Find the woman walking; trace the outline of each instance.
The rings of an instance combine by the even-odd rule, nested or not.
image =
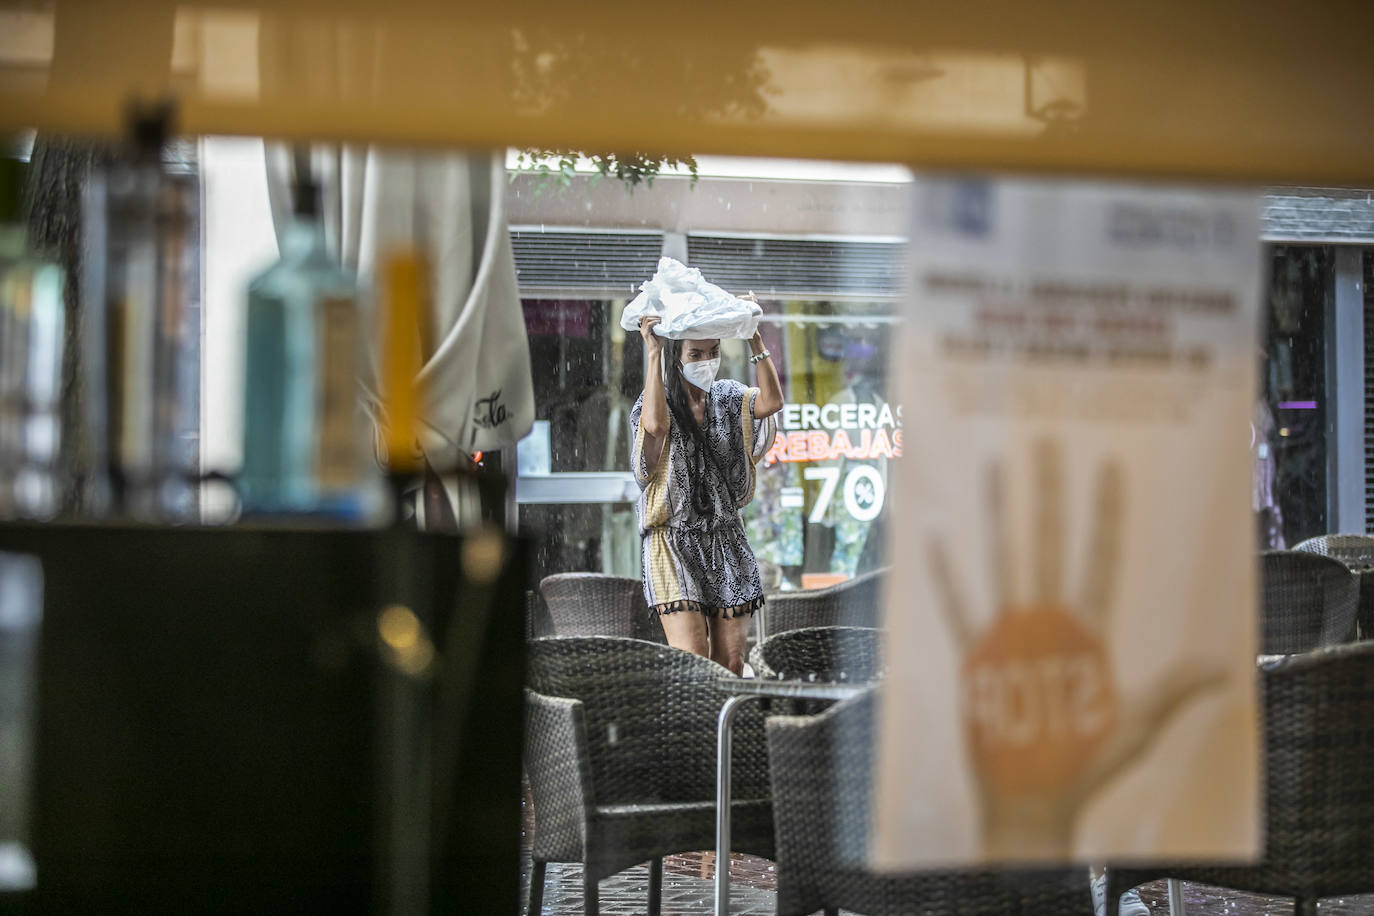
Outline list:
[[[631,463],[641,491],[637,511],[642,541],[643,581],[647,603],[659,618],[670,645],[711,658],[735,673],[742,674],[748,622],[764,601],[758,567],[738,512],[753,499],[756,463],[767,453],[775,438],[774,416],[784,404],[777,372],[757,331],[750,341],[758,387],[749,388],[735,380],[715,380],[720,362],[720,339],[665,340],[654,333],[659,317],[644,317],[638,325],[647,347],[644,389],[631,414],[633,437]]]

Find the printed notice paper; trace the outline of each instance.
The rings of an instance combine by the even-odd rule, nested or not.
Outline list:
[[[887,870],[983,862],[1178,860],[1244,860],[1258,854],[1262,820],[1256,692],[1256,546],[1250,500],[1249,420],[1254,396],[1261,267],[1258,194],[1048,181],[928,180],[916,184],[909,301],[900,346],[900,400],[905,406],[905,460],[894,464],[893,569],[886,609],[888,677],[880,689],[873,864]]]

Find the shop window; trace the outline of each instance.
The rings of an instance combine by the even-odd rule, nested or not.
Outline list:
[[[840,582],[883,565],[882,532],[892,504],[890,466],[902,453],[901,405],[892,400],[889,374],[892,309],[890,302],[788,301],[778,304],[764,326],[764,342],[775,355],[787,405],[778,416],[779,436],[759,469],[756,499],[745,511],[746,524],[759,559],[778,567],[781,588],[820,587]]]
[[[1252,420],[1253,435],[1252,452],[1255,458],[1254,503],[1260,527],[1260,547],[1273,548],[1291,547],[1307,538],[1327,532],[1325,321],[1326,297],[1331,294],[1332,250],[1324,247],[1274,246],[1272,253],[1267,325],[1260,357],[1260,391]]]

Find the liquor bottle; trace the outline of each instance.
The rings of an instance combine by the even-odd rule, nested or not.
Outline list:
[[[169,173],[161,161],[171,112],[161,108],[135,117],[131,152],[92,172],[83,197],[83,286],[87,421],[94,470],[90,496],[97,512],[154,521],[181,521],[193,518],[195,488],[190,484],[199,459],[189,441],[186,419],[196,387],[188,384],[187,353],[197,342],[185,340],[188,315],[198,291],[197,188],[191,175]]]
[[[0,164],[0,517],[49,518],[57,512],[59,502],[57,472],[61,426],[59,410],[65,325],[64,274],[60,266],[30,252],[25,228],[20,220],[19,203],[22,189],[23,165],[16,159],[1,159]]]
[[[359,397],[361,354],[359,291],[356,278],[330,256],[320,215],[320,192],[303,162],[298,162],[293,187],[293,219],[281,239],[281,259],[250,282],[247,297],[243,432],[243,468],[239,479],[244,516],[313,516],[353,522],[369,521],[380,497],[379,482],[368,460],[369,437]]]

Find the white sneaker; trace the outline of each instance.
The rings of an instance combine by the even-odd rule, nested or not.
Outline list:
[[[1119,916],[1150,916],[1151,912],[1148,906],[1144,904],[1136,890],[1126,891],[1121,897],[1119,907]]]
[[[1150,916],[1151,912],[1148,906],[1144,904],[1136,890],[1130,890],[1121,895],[1117,916]],[[1091,890],[1095,916],[1107,916],[1106,897],[1106,872],[1091,880]]]

